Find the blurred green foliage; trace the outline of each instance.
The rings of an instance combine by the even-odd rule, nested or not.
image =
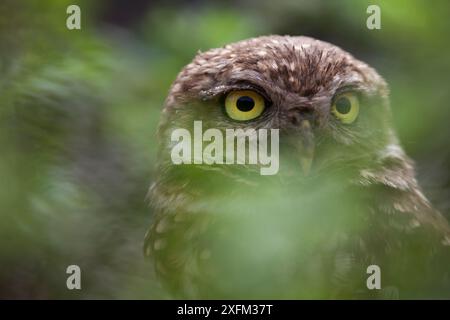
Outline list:
[[[428,196],[449,217],[450,200],[449,106],[450,45],[448,40],[450,3],[446,1],[377,1],[382,8],[382,29],[371,31],[366,28],[366,7],[374,1],[313,1],[271,0],[160,2],[138,1],[146,10],[132,11],[133,1],[75,1],[82,9],[82,30],[68,31],[65,25],[67,6],[74,1],[37,0],[19,1],[3,0],[0,7],[0,298],[164,298],[168,295],[161,289],[141,251],[143,236],[152,216],[144,198],[153,176],[156,147],[155,133],[160,111],[169,87],[178,72],[196,53],[234,41],[265,34],[309,35],[339,45],[376,68],[390,84],[395,125],[407,152],[418,161],[420,179]],[[71,264],[79,264],[83,271],[83,290],[67,291],[65,268]],[[120,14],[128,10],[135,13],[123,21]],[[265,251],[270,249],[272,242],[260,247]],[[287,226],[280,221],[278,232]],[[311,297],[321,296],[312,291]]]

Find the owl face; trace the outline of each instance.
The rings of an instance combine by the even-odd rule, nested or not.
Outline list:
[[[374,159],[394,138],[389,123],[388,90],[386,84],[376,71],[336,46],[306,37],[270,36],[239,42],[198,54],[192,62],[184,68],[173,85],[166,103],[165,113],[169,116],[161,127],[164,141],[168,141],[173,125],[191,127],[193,121],[201,120],[205,128],[217,128],[223,130],[230,128],[280,129],[281,167],[284,162],[299,166],[306,172],[320,173],[335,168],[353,168],[355,173]]]

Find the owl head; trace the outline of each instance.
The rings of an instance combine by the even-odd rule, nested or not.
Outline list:
[[[375,70],[334,45],[307,37],[266,36],[239,42],[198,54],[181,72],[172,86],[166,102],[160,133],[164,154],[170,154],[169,145],[171,130],[177,127],[192,128],[193,121],[202,121],[204,128],[216,128],[223,131],[230,128],[253,129],[270,129],[275,128],[280,130],[280,176],[303,177],[306,172],[309,177],[344,170],[358,180],[362,170],[382,165],[384,161],[398,162],[403,168],[403,173],[410,171],[408,161],[398,143],[390,123],[390,115],[387,84]]]
[[[407,212],[411,224],[420,223],[430,224],[448,234],[449,230],[447,223],[439,213],[434,214],[429,202],[422,193],[415,178],[414,165],[400,145],[392,126],[387,84],[373,68],[334,45],[308,37],[274,36],[264,36],[242,41],[200,53],[181,71],[172,85],[163,110],[159,131],[160,150],[159,165],[160,180],[176,189],[194,189],[196,184],[207,193],[219,188],[219,192],[228,187],[228,183],[253,183],[254,173],[261,171],[251,166],[209,165],[182,166],[174,165],[169,156],[172,148],[171,137],[173,130],[180,127],[192,130],[194,121],[202,121],[203,129],[213,128],[223,131],[230,129],[279,129],[280,172],[273,178],[282,184],[305,185],[308,190],[314,187],[321,190],[330,177],[340,188],[346,185],[376,189],[371,195],[378,204],[378,210]]]

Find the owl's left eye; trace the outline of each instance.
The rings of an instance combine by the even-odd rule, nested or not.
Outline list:
[[[231,119],[239,121],[245,121],[254,119],[261,115],[265,108],[265,101],[263,97],[259,94],[253,91],[249,90],[240,90],[231,92],[226,96],[225,103],[225,109],[227,114]]]
[[[332,106],[331,111],[340,121],[346,124],[350,124],[355,121],[359,113],[359,100],[356,94],[351,92],[347,92],[339,95],[335,98]]]

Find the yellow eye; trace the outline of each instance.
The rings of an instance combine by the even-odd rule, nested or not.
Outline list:
[[[225,109],[228,116],[233,119],[239,121],[244,121],[254,119],[258,117],[264,111],[265,107],[265,102],[263,97],[257,93],[253,91],[247,90],[241,90],[237,91],[233,91],[228,94],[225,100]]]
[[[355,121],[359,113],[359,101],[357,95],[353,93],[344,93],[337,96],[334,100],[331,111],[340,121],[346,124],[350,124]]]

